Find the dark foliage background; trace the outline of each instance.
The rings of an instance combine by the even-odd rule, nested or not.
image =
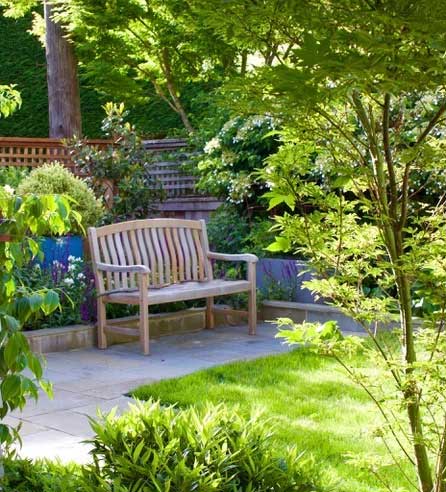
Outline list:
[[[0,136],[35,137],[48,137],[48,118],[45,53],[38,39],[28,32],[31,27],[31,14],[21,19],[11,19],[0,16],[0,84],[16,84],[22,96],[23,102],[21,109],[7,119],[0,119]],[[161,100],[156,96],[152,97],[149,86],[147,94],[150,101],[133,105],[131,101],[125,101],[130,113],[129,120],[147,137],[159,138],[169,135],[181,134],[183,127],[177,115]],[[102,136],[100,130],[101,122],[105,115],[102,106],[105,102],[114,99],[112,95],[99,93],[86,81],[81,72],[81,104],[84,136],[91,138],[98,138]],[[186,105],[200,111],[203,105],[201,101],[195,102],[201,91],[200,87],[187,88]]]

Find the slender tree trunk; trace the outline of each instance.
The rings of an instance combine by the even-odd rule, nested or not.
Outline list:
[[[176,107],[181,120],[184,126],[189,134],[193,134],[195,131],[183,106],[179,99],[174,92],[170,92],[170,88],[169,91]]]
[[[389,255],[391,266],[394,272],[398,291],[398,297],[401,325],[404,341],[404,358],[407,365],[406,375],[409,382],[417,359],[414,338],[412,316],[411,282],[403,270],[404,242],[405,213],[402,206],[400,221],[397,216],[398,210],[397,202],[401,201],[397,188],[394,166],[391,153],[389,129],[390,95],[386,94],[383,109],[383,149],[381,149],[372,112],[363,106],[360,94],[356,92],[351,97],[359,119],[367,136],[375,181],[370,186],[375,188],[375,194],[379,202],[378,223],[383,233],[385,245]],[[423,423],[420,411],[419,396],[419,389],[415,383],[402,387],[413,445],[420,492],[433,492],[434,484],[426,444],[423,439]],[[402,189],[402,197],[409,190]],[[405,182],[401,185],[406,188],[409,184]],[[387,175],[384,169],[387,163]]]
[[[423,433],[423,424],[420,410],[418,389],[415,384],[408,386],[404,393],[413,442],[414,452],[417,465],[417,472],[419,481],[420,491],[425,492],[432,492],[434,487],[429,459]],[[405,276],[401,275],[398,281],[399,296],[402,328],[405,339],[405,359],[409,366],[406,370],[409,380],[410,374],[413,370],[412,366],[416,361],[416,355],[414,343],[410,288],[409,282]]]
[[[192,134],[194,133],[194,129],[179,97],[178,94],[173,77],[172,72],[170,61],[170,56],[166,47],[161,52],[161,58],[163,71],[166,78],[166,83],[169,94],[173,102],[176,111],[180,117],[184,126],[188,132],[188,133]]]
[[[77,61],[73,46],[64,36],[65,34],[61,26],[52,20],[52,8],[49,0],[44,1],[44,10],[46,29],[46,48],[49,120],[49,136],[53,138],[71,138],[75,135],[81,136],[81,119],[79,85],[77,73]]]

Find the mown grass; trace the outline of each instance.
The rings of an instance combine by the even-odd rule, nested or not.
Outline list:
[[[254,361],[233,363],[201,371],[187,376],[140,387],[132,393],[136,397],[145,400],[151,398],[157,399],[166,404],[176,404],[181,407],[204,404],[208,402],[235,405],[248,414],[259,409],[275,423],[278,449],[285,446],[294,445],[312,455],[321,470],[324,484],[333,490],[348,492],[374,492],[387,490],[371,472],[363,471],[349,461],[351,456],[357,457],[363,454],[375,453],[383,457],[383,462],[389,459],[383,444],[370,433],[379,422],[379,414],[364,392],[347,378],[335,361],[300,350],[296,350],[288,354],[266,357]],[[405,481],[396,467],[387,467],[382,471],[392,491],[405,490]],[[355,363],[365,363],[359,360]]]

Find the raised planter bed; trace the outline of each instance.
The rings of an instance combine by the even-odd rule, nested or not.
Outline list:
[[[57,328],[49,328],[24,332],[24,334],[28,341],[33,352],[38,353],[44,353],[66,351],[81,348],[91,347],[95,344],[96,336],[94,325],[87,324],[83,325],[75,325]]]
[[[46,353],[73,350],[95,346],[97,342],[96,327],[92,324],[76,325],[58,328],[51,328],[24,332],[34,353]],[[155,339],[163,336],[202,331],[205,327],[205,308],[194,308],[171,313],[153,314],[149,315],[150,323],[150,338]],[[224,306],[216,306],[215,321],[215,326],[234,325],[246,322],[246,314],[240,311],[229,309]],[[114,333],[109,333],[109,344],[128,342],[137,340],[136,338]],[[121,323],[126,326],[135,325],[135,335],[137,335],[137,328],[138,318],[133,316],[111,321],[118,325]]]
[[[305,321],[314,322],[319,322],[323,323],[330,320],[335,320],[343,331],[356,332],[360,332],[364,330],[358,323],[351,318],[345,315],[338,309],[332,306],[320,304],[265,300],[263,303],[263,316],[265,320],[273,320],[280,317],[285,318],[289,318],[298,323]]]

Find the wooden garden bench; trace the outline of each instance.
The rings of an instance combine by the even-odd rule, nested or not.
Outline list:
[[[248,304],[249,334],[254,335],[256,330],[256,268],[257,256],[250,254],[222,254],[209,251],[206,224],[201,220],[153,219],[131,221],[95,228],[89,228],[88,232],[97,292],[98,320],[98,346],[104,350],[107,346],[106,331],[113,331],[134,336],[135,329],[116,325],[106,320],[106,303],[115,303],[139,305],[139,337],[144,354],[149,354],[149,328],[148,309],[149,305],[206,298],[206,327],[211,330],[214,326],[213,299],[218,296],[243,292],[248,292]],[[219,260],[235,262],[243,261],[247,263],[247,280],[226,280],[213,278],[212,260]]]

